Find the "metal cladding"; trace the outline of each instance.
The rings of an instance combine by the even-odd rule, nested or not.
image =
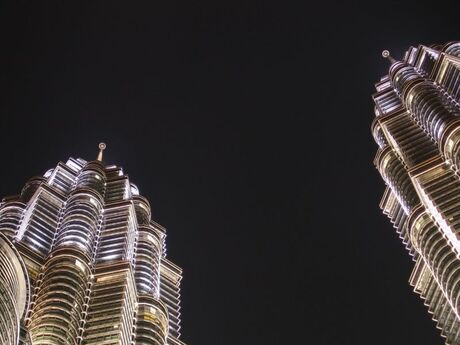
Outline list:
[[[460,149],[460,42],[451,42],[444,45],[410,47],[402,61],[394,60],[386,50],[382,55],[390,60],[391,65],[388,75],[383,77],[376,85],[377,92],[373,95],[376,117],[372,124],[372,134],[379,147],[374,162],[387,186],[380,206],[391,221],[416,264],[409,281],[416,292],[422,297],[447,344],[460,344]]]
[[[20,335],[20,321],[28,306],[28,285],[27,273],[24,264],[21,259],[19,254],[10,241],[4,235],[0,234],[0,344],[18,344]]]
[[[4,198],[0,206],[0,343],[7,345],[184,345],[180,340],[180,293],[181,269],[166,259],[165,228],[151,220],[150,205],[119,167],[102,163],[105,146],[101,144],[98,159],[94,161],[70,158],[66,163],[60,163],[41,177],[31,179],[18,196]]]

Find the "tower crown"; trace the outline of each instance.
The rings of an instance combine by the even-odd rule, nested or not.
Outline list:
[[[52,344],[74,345],[81,339],[83,344],[98,344],[106,341],[109,329],[111,342],[123,345],[141,344],[150,345],[183,344],[180,340],[180,283],[183,272],[166,257],[166,229],[151,219],[150,203],[139,194],[139,189],[131,183],[121,168],[114,165],[106,166],[101,164],[106,144],[100,143],[96,162],[71,158],[65,163],[61,162],[53,169],[48,170],[43,177],[30,179],[19,196],[6,198],[0,203],[0,247],[12,265],[0,262],[0,289],[13,292],[0,301],[9,308],[0,309],[0,329],[14,329],[6,338],[0,333],[1,345],[17,345],[21,334],[21,344],[42,343],[44,338]],[[21,328],[19,333],[19,320],[22,315]],[[20,270],[19,263],[23,263],[24,270]],[[25,303],[31,295],[31,303]]]
[[[421,295],[446,339],[446,344],[460,344],[460,259],[458,255],[460,248],[460,179],[457,174],[460,169],[460,69],[460,42],[451,42],[443,46],[426,46],[410,47],[401,61],[395,60],[386,49],[381,55],[392,63],[389,73],[376,84],[377,92],[373,95],[376,116],[372,125],[373,135],[379,146],[375,161],[376,166],[386,184],[386,189],[380,205],[383,211],[391,220],[398,234],[415,262],[414,269],[409,281],[415,291]]]

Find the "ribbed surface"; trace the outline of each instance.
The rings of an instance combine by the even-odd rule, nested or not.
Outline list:
[[[407,221],[408,217],[406,213],[399,202],[396,197],[391,191],[388,187],[382,200],[381,207],[384,214],[386,214],[389,218],[406,249],[407,249],[410,255],[416,259],[418,254],[412,244],[410,238],[410,233],[407,227]]]
[[[133,257],[136,235],[136,229],[137,225],[132,203],[127,202],[109,205],[105,208],[102,227],[99,237],[96,255],[96,264],[100,264],[124,260],[131,261]]]
[[[27,277],[25,273],[17,253],[13,248],[13,246],[4,235],[0,235],[0,343],[7,345],[14,345],[18,344],[19,338],[19,323],[27,305],[26,281]]]
[[[160,273],[161,271],[160,292],[160,299],[167,307],[169,319],[169,334],[177,338],[180,338],[180,290],[181,272],[180,268],[170,262],[166,258],[161,261]]]
[[[393,62],[388,77],[384,77],[376,85],[377,92],[373,97],[376,104],[375,118],[372,125],[373,136],[379,146],[375,162],[387,186],[381,205],[383,212],[388,215],[403,243],[416,262],[410,281],[416,291],[422,297],[447,344],[460,344],[460,180],[457,173],[460,169],[460,107],[458,102],[460,97],[460,43],[448,43],[442,52],[427,46],[412,47],[406,52],[404,61]],[[400,106],[394,99],[394,93],[399,98]]]
[[[396,153],[387,149],[380,154],[379,170],[386,183],[391,189],[398,199],[406,214],[410,214],[413,208],[419,204],[419,198],[408,173],[402,162],[398,158]]]
[[[419,294],[421,298],[425,300],[425,303],[428,307],[428,312],[432,314],[432,318],[436,323],[438,328],[441,329],[441,335],[446,338],[446,344],[459,344],[460,323],[453,309],[445,297],[437,282],[433,277],[428,267],[420,257],[416,264],[414,272],[411,278],[411,284],[414,285],[414,291]]]
[[[135,345],[166,345],[166,337],[168,330],[168,319],[165,307],[154,298],[146,296],[141,296],[139,299],[139,304],[137,316],[137,331]]]
[[[136,302],[136,293],[129,265],[119,265],[116,267],[111,267],[107,266],[99,268],[96,273],[91,288],[90,300],[83,337],[82,345],[103,345],[108,344],[129,345],[133,339],[134,335],[134,322]]]
[[[31,303],[22,321],[21,345],[126,345],[143,344],[166,345],[168,337],[175,340],[179,335],[179,297],[181,269],[166,260],[165,229],[151,220],[150,204],[118,166],[105,166],[99,161],[88,162],[71,158],[65,163],[60,163],[42,177],[30,179],[19,196],[4,199],[0,205],[0,232],[14,240],[25,262],[24,266],[30,273],[32,286],[30,292],[24,288],[22,301],[31,294]],[[17,281],[7,262],[0,255],[0,275],[5,274],[0,286],[0,343],[8,345],[18,344],[20,319],[24,311],[15,310],[15,300],[11,293],[16,291]]]
[[[407,101],[408,110],[413,114],[416,119],[437,143],[438,142],[447,124],[457,116],[457,113],[452,111],[448,106],[439,91],[432,83],[418,83],[408,92]]]
[[[26,206],[27,205],[19,201],[14,200],[12,201],[7,201],[0,204],[0,232],[7,236],[9,239],[13,239],[17,231]]]
[[[444,51],[445,53],[453,56],[460,57],[460,43],[456,42],[457,43],[451,43]]]
[[[415,166],[429,159],[439,155],[438,149],[434,142],[430,138],[422,129],[407,113],[403,112],[387,119],[386,121],[382,121],[382,125],[385,129],[394,147],[400,155],[404,163],[410,168]]]
[[[388,144],[387,140],[384,134],[381,126],[379,122],[374,119],[372,126],[372,133],[374,137],[374,139],[381,149],[387,146]]]
[[[32,251],[37,252],[40,256],[45,257],[50,251],[57,228],[61,209],[63,205],[63,199],[47,187],[41,187],[29,202],[25,211],[24,216],[19,227],[16,237],[17,240],[29,247]]]
[[[101,213],[103,206],[94,194],[82,191],[78,191],[69,198],[63,213],[62,219],[54,244],[54,248],[67,247],[76,247],[90,258],[92,255],[95,245],[95,241],[100,221]]]
[[[373,96],[374,102],[375,102],[377,111],[376,116],[384,115],[390,113],[394,111],[402,106],[401,100],[396,93],[393,88],[387,88],[383,91],[379,92]]]
[[[413,234],[415,245],[419,251],[433,278],[431,282],[431,293],[427,293],[425,297],[429,303],[429,311],[433,313],[433,318],[443,324],[443,331],[446,336],[450,334],[450,338],[455,342],[459,341],[457,337],[458,329],[458,302],[457,298],[460,293],[460,261],[453,249],[437,226],[425,212],[417,220],[414,225]],[[451,328],[454,321],[456,325],[455,332]]]
[[[56,253],[46,264],[39,286],[39,292],[34,300],[31,319],[29,325],[32,341],[34,345],[46,344],[53,345],[74,345],[78,344],[77,336],[79,335],[80,320],[82,319],[85,301],[85,293],[88,281],[90,277],[90,270],[83,260],[67,249]]]
[[[160,288],[159,284],[160,280],[160,267],[161,245],[160,236],[153,226],[140,226],[137,246],[136,267],[135,274],[138,293],[150,294],[158,298],[160,292]]]

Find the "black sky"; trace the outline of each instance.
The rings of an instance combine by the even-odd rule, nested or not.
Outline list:
[[[318,3],[270,1],[155,1],[141,2],[112,0],[103,2],[21,1],[0,4],[0,115],[2,160],[0,196],[17,194],[30,176],[41,174],[69,156],[95,159],[98,142],[107,141],[106,162],[121,165],[152,204],[153,218],[168,228],[168,254],[184,269],[182,337],[189,345],[298,344],[404,344],[431,345],[444,343],[420,300],[407,284],[412,264],[394,231],[377,206],[385,188],[372,162],[377,147],[371,135],[373,85],[389,68],[379,53],[386,48],[399,58],[409,45],[439,43],[460,39],[456,3],[431,2],[430,6],[389,1],[361,4],[324,1]]]

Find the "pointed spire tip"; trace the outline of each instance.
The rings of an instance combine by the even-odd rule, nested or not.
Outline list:
[[[397,61],[391,56],[389,51],[387,50],[383,50],[382,53],[382,57],[389,60],[392,64],[393,63]]]
[[[103,152],[106,148],[106,144],[102,142],[98,144],[100,145],[98,146],[100,151],[99,152],[97,159],[98,161],[102,162],[103,154]]]

